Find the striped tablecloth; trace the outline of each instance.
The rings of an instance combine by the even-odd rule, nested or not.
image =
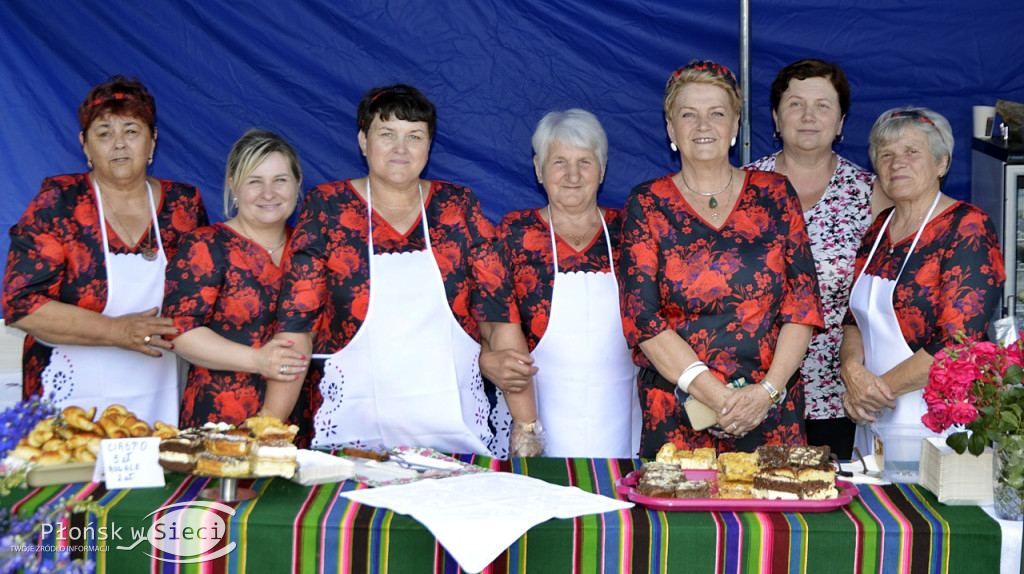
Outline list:
[[[629,510],[540,523],[515,543],[484,572],[684,572],[688,573],[781,572],[999,572],[1001,535],[999,525],[976,506],[943,506],[923,486],[903,485],[860,486],[861,495],[843,509],[825,513],[697,512],[661,512],[637,506]],[[349,502],[337,493],[362,486],[349,482],[305,488],[280,478],[240,482],[260,494],[256,499],[231,504],[236,513],[226,520],[227,531],[219,547],[234,542],[237,546],[223,557],[196,564],[178,564],[159,560],[168,557],[146,539],[129,550],[116,549],[133,545],[132,531],[153,533],[154,510],[170,504],[199,500],[200,490],[216,485],[214,480],[169,474],[166,488],[108,491],[100,484],[77,484],[16,491],[0,501],[0,506],[13,507],[22,515],[33,513],[42,503],[58,498],[95,499],[103,506],[101,514],[72,517],[63,532],[86,532],[87,541],[58,540],[56,531],[38,544],[106,544],[106,551],[85,550],[85,555],[96,560],[98,572],[122,573],[131,572],[460,572],[459,567],[423,526],[407,516]],[[461,460],[496,470],[514,472],[616,498],[614,482],[639,467],[639,460],[569,459],[519,459],[504,461],[466,455]],[[164,521],[163,536],[174,526]]]

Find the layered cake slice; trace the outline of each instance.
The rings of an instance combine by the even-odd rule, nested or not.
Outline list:
[[[175,472],[192,473],[195,469],[198,455],[203,449],[203,439],[202,432],[198,429],[187,429],[179,432],[177,436],[162,439],[159,446],[159,464],[163,467]]]
[[[830,463],[830,449],[826,446],[801,445],[797,446],[775,445],[764,445],[757,448],[757,453],[762,469],[755,475],[753,493],[757,498],[791,500],[796,499],[819,500],[838,498],[838,492],[835,487],[835,472]]]
[[[208,452],[203,452],[198,455],[195,470],[196,473],[203,475],[219,477],[245,477],[250,475],[250,464],[248,456],[227,456],[212,454]]]
[[[251,464],[253,476],[280,476],[286,478],[294,477],[297,467],[297,460],[298,448],[292,443],[298,431],[297,425],[285,425],[279,418],[268,416],[251,417],[245,421],[244,425],[254,436],[251,448]]]

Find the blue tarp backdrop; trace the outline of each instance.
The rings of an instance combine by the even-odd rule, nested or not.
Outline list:
[[[0,6],[0,173],[5,174],[0,229],[16,223],[45,175],[86,171],[75,110],[90,88],[116,72],[139,77],[156,97],[159,136],[152,174],[198,185],[213,218],[220,219],[224,161],[232,144],[248,127],[276,130],[295,144],[305,167],[304,188],[366,173],[356,142],[355,109],[362,94],[373,86],[405,81],[419,87],[439,108],[439,123],[426,176],[467,185],[480,197],[487,215],[496,222],[505,212],[546,203],[533,173],[530,140],[535,123],[549,110],[581,107],[597,113],[610,137],[610,159],[600,203],[619,208],[634,184],[678,170],[678,161],[669,149],[661,108],[664,83],[674,69],[695,57],[715,59],[739,72],[739,3],[720,0],[471,0],[304,0],[211,2],[207,0],[5,0]],[[806,56],[838,61],[849,74],[853,102],[840,153],[869,168],[866,139],[875,117],[890,107],[909,104],[929,106],[950,118],[957,140],[946,192],[963,200],[969,195],[971,106],[1006,99],[1024,102],[1024,4],[1018,0],[833,0],[752,0],[750,8],[751,64],[751,159],[775,151],[768,88],[779,67]],[[8,250],[7,234],[0,234],[0,253]]]

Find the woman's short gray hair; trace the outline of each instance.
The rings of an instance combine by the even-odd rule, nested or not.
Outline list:
[[[597,117],[592,113],[582,109],[576,108],[563,111],[550,111],[539,121],[532,138],[532,146],[539,165],[544,166],[550,146],[556,142],[569,146],[590,150],[596,155],[602,172],[605,170],[608,153],[608,143],[606,134]]]
[[[900,108],[893,108],[881,114],[874,124],[869,137],[869,156],[877,172],[877,155],[878,149],[900,138],[908,127],[914,127],[925,134],[932,154],[936,162],[940,162],[946,156],[951,163],[954,144],[952,129],[947,119],[939,113],[923,107],[908,106]],[[946,177],[943,173],[942,181]]]

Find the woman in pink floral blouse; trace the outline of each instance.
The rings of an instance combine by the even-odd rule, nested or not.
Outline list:
[[[892,204],[883,193],[872,193],[874,175],[834,152],[832,147],[842,142],[843,125],[850,108],[850,88],[842,68],[835,64],[816,59],[805,59],[793,63],[780,70],[771,87],[772,116],[776,126],[775,139],[782,142],[782,150],[750,164],[746,168],[781,173],[787,177],[799,196],[815,262],[826,328],[813,336],[800,370],[805,383],[807,441],[814,445],[827,445],[841,458],[850,459],[855,425],[845,415],[841,400],[845,388],[839,375],[838,349],[842,339],[842,321],[847,311],[855,252],[874,214]]]

